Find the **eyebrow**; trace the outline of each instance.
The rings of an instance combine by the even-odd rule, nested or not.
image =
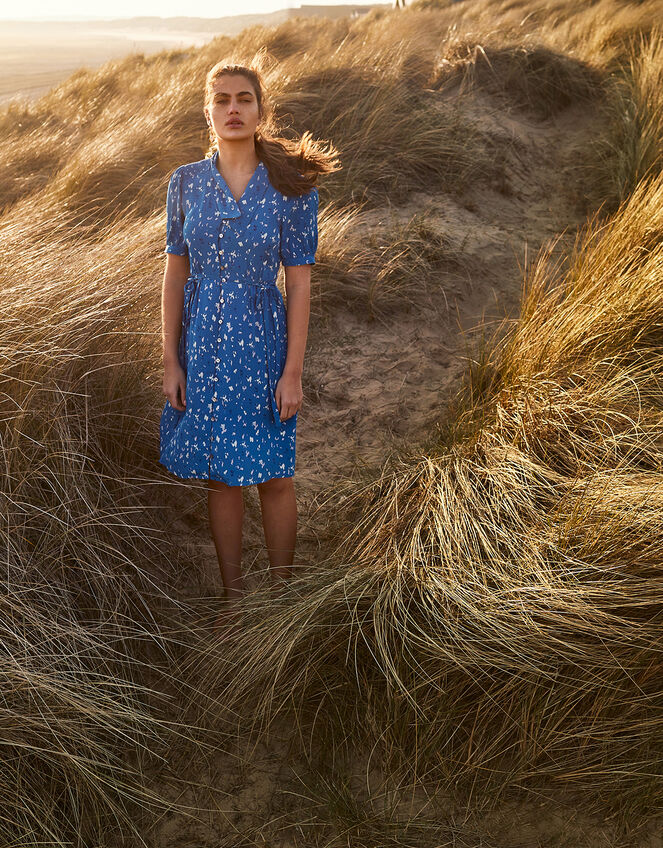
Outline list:
[[[254,94],[250,91],[239,91],[241,92],[237,92],[238,96],[245,95],[250,95]],[[214,96],[223,95],[227,95],[231,93],[227,92],[218,91],[214,93]]]

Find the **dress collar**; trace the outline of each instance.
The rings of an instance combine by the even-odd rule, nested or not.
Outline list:
[[[245,217],[248,223],[255,215],[269,183],[268,172],[264,163],[260,160],[249,181],[240,200],[236,202],[229,187],[217,167],[218,151],[215,151],[213,155],[209,158],[210,168],[216,190],[215,195],[219,212],[222,218],[230,218]]]

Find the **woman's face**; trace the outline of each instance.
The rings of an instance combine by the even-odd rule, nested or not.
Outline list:
[[[210,124],[218,138],[229,141],[253,137],[255,131],[260,118],[257,99],[251,82],[242,75],[225,75],[216,79],[213,84],[213,93],[204,110],[208,124]]]

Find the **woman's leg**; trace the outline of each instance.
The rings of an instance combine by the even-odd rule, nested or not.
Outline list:
[[[214,541],[227,600],[233,602],[242,596],[245,588],[241,568],[243,511],[244,513],[243,486],[229,486],[222,481],[208,480],[208,509],[211,533]]]
[[[293,476],[285,478],[273,478],[257,485],[261,503],[262,518],[265,537],[271,569],[272,589],[282,589],[282,582],[290,577],[294,557],[297,528],[297,508]]]

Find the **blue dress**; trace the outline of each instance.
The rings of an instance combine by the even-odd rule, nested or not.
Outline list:
[[[186,376],[186,410],[178,411],[167,400],[160,419],[160,463],[179,478],[219,480],[233,486],[248,486],[276,477],[294,476],[297,414],[281,422],[274,392],[285,365],[287,350],[287,327],[285,303],[276,282],[280,263],[286,266],[314,264],[318,240],[318,190],[314,187],[302,196],[286,196],[272,187],[265,164],[260,161],[238,203],[216,166],[218,151],[212,157],[177,167],[171,176],[167,194],[167,238],[164,252],[189,256],[190,274],[185,284],[179,359]]]

